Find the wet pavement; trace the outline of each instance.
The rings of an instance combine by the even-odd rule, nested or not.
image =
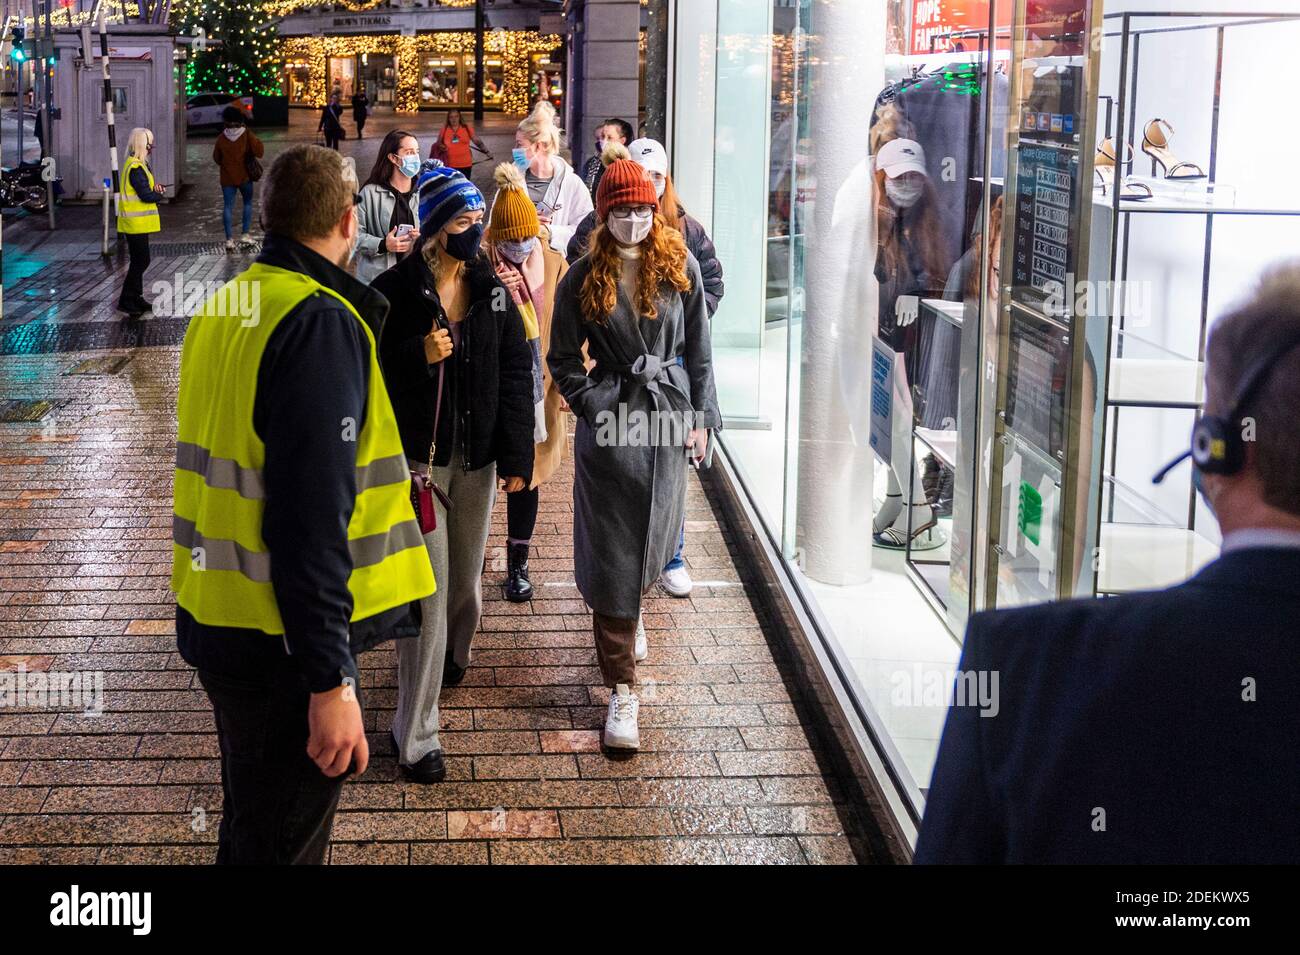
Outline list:
[[[4,315],[0,326],[0,675],[71,674],[102,681],[102,708],[0,705],[0,862],[204,863],[213,859],[222,793],[211,712],[193,672],[176,653],[169,576],[175,397],[183,315],[126,322],[113,309],[125,261],[98,255],[97,207],[60,208],[60,231],[48,233],[42,221],[6,222]],[[751,862],[852,862],[866,853],[796,692],[786,682],[782,638],[752,605],[728,540],[692,474],[688,503],[687,559],[698,586],[690,600],[656,595],[645,604],[650,656],[639,668],[643,751],[612,761],[598,747],[609,692],[600,685],[588,616],[572,580],[571,463],[544,486],[532,566],[538,598],[522,606],[503,601],[505,517],[503,496],[497,503],[484,573],[485,611],[467,679],[442,695],[448,781],[424,787],[400,779],[387,739],[396,696],[395,653],[387,646],[361,658],[372,763],[367,775],[345,787],[329,857],[334,863]],[[166,208],[147,282],[228,277],[250,260],[222,252],[219,193],[209,172],[210,140],[189,146],[194,183]],[[291,128],[265,134],[270,156],[290,142],[311,141],[314,118],[297,114]],[[367,168],[379,136],[344,143]],[[497,156],[508,155],[510,127],[486,131]],[[380,133],[395,117],[375,116],[368,132]]]

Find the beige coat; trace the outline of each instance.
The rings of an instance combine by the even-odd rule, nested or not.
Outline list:
[[[561,394],[553,382],[544,358],[549,349],[552,320],[556,289],[560,280],[568,270],[564,255],[551,247],[548,229],[544,225],[533,252],[524,263],[521,270],[530,283],[542,282],[543,294],[537,316],[542,361],[543,393],[543,414],[547,438],[535,446],[535,457],[531,487],[536,488],[546,481],[559,467],[563,460],[567,439],[568,421]],[[486,238],[489,257],[495,269],[499,261],[489,233]]]
[[[547,229],[543,226],[539,244],[542,250],[545,277],[544,282],[545,291],[541,308],[538,315],[544,384],[544,414],[547,436],[545,441],[536,445],[532,484],[533,489],[548,479],[559,467],[563,459],[567,439],[568,415],[562,407],[562,397],[552,378],[549,367],[544,359],[549,350],[555,295],[560,280],[569,269],[564,255],[551,247]]]

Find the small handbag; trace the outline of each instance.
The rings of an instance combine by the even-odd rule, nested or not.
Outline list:
[[[263,172],[263,168],[262,164],[254,154],[251,145],[251,141],[248,141],[244,163],[248,179],[252,182],[257,182],[262,178]]]
[[[446,494],[432,479],[433,458],[435,454],[443,388],[444,369],[440,363],[439,370],[433,436],[429,452],[427,473],[423,474],[415,470],[411,470],[412,487],[411,492],[411,501],[421,533],[426,535],[437,529],[437,517],[434,498],[441,502],[445,510],[450,514],[452,503]]]
[[[429,158],[438,161],[444,165],[448,165],[450,156],[448,149],[441,136],[432,145]]]

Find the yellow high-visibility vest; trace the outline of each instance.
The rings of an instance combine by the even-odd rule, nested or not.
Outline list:
[[[355,317],[370,345],[368,392],[364,424],[339,422],[340,440],[355,441],[357,491],[346,535],[354,566],[347,583],[353,599],[353,622],[432,594],[435,584],[428,554],[412,509],[409,468],[377,359],[374,336],[348,300],[302,273],[256,263],[213,295],[190,323],[182,347],[178,401],[178,434],[174,489],[172,588],[179,602],[199,623],[283,634],[284,627],[271,582],[272,556],[263,538],[265,446],[254,429],[253,412],[262,353],[280,321],[309,296],[326,293],[341,301]]]
[[[127,159],[121,174],[121,192],[117,214],[117,229],[119,233],[132,234],[160,232],[160,222],[157,203],[143,201],[130,183],[130,171],[137,166],[142,169],[147,177],[150,190],[155,188],[155,180],[147,164],[132,155]]]

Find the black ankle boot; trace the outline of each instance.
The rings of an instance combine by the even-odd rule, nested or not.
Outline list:
[[[508,543],[508,575],[504,590],[506,599],[512,602],[521,603],[530,600],[533,595],[533,588],[530,582],[528,566],[529,543]]]

